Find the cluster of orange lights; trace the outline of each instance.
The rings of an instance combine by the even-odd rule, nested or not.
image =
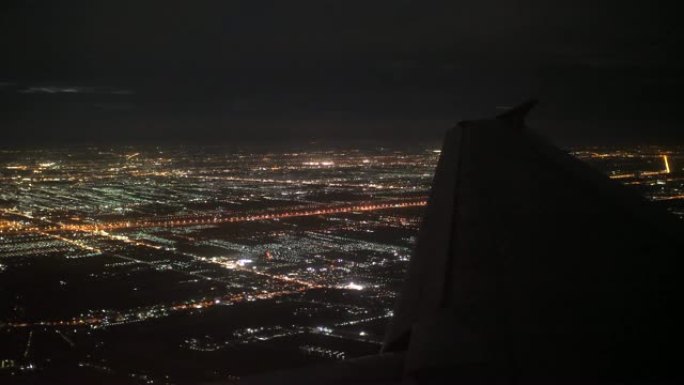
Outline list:
[[[664,169],[657,171],[644,171],[639,174],[642,176],[651,176],[666,175],[671,173],[670,165],[669,163],[669,159],[667,155],[662,155],[663,165],[664,163]],[[628,173],[624,174],[618,174],[610,175],[610,179],[628,179],[637,177],[637,174],[633,173]]]

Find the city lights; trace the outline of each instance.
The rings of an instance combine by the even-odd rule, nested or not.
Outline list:
[[[246,352],[256,351],[263,356],[277,350],[294,359],[341,360],[378,351],[414,246],[440,150],[421,146],[402,150],[376,148],[287,152],[235,152],[219,149],[207,154],[203,148],[37,150],[9,157],[7,163],[0,163],[0,280],[10,293],[0,329],[0,371],[17,374],[45,370],[57,355],[79,368],[113,376],[121,375],[144,382],[166,383],[174,376],[174,368],[138,370],[153,358],[129,360],[127,346],[141,345],[141,352],[163,348],[169,360],[187,361],[190,354],[203,354],[222,362],[238,362]],[[647,198],[667,203],[682,200],[681,154],[668,148],[581,149],[573,154],[605,171],[610,177],[640,189]],[[142,336],[152,334],[165,329],[164,338],[147,340]],[[215,370],[209,358],[202,371]]]

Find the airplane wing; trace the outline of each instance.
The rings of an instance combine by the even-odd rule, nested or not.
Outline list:
[[[407,351],[403,373],[420,378],[455,378],[493,382],[597,381],[604,378],[619,381],[638,378],[652,380],[672,379],[682,338],[679,308],[682,298],[683,228],[677,219],[651,205],[640,196],[545,141],[524,126],[524,116],[535,103],[527,103],[492,120],[462,122],[447,134],[433,184],[432,193],[408,276],[383,348],[386,352]]]
[[[682,267],[684,231],[679,220],[652,206],[639,195],[555,147],[525,127],[524,117],[535,103],[527,103],[492,120],[462,122],[447,133],[435,175],[431,195],[403,291],[388,331],[382,354],[341,363],[325,369],[295,371],[280,377],[274,383],[462,383],[466,384],[677,383],[683,378],[679,369],[683,319],[679,311],[682,301]]]

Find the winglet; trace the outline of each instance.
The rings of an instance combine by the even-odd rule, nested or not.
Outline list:
[[[530,110],[535,107],[538,102],[535,98],[528,101],[505,112],[495,117],[499,120],[503,120],[511,124],[515,127],[521,129],[523,128],[525,123],[525,119]]]

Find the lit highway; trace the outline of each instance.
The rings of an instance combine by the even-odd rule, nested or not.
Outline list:
[[[133,221],[126,221],[89,225],[63,225],[58,229],[74,231],[91,231],[136,228],[187,226],[208,225],[226,223],[233,223],[291,218],[298,217],[326,215],[370,211],[383,210],[425,206],[428,202],[424,199],[412,200],[403,201],[395,201],[384,203],[371,203],[357,204],[328,208],[319,208],[279,212],[267,213],[261,213],[237,216],[233,216],[206,218],[194,218],[158,221],[143,220]],[[56,230],[56,228],[49,228],[46,230]]]
[[[387,202],[372,202],[331,207],[327,208],[315,208],[287,211],[258,213],[243,215],[217,216],[206,218],[190,218],[159,220],[150,220],[120,221],[107,223],[89,224],[50,224],[44,227],[22,226],[18,221],[6,222],[5,226],[0,227],[0,231],[54,231],[58,230],[92,232],[97,231],[107,231],[123,229],[193,226],[256,221],[262,221],[299,217],[329,215],[358,212],[396,209],[425,206],[428,201],[424,198],[419,199],[395,200]],[[5,210],[6,214],[22,215],[20,212]]]

